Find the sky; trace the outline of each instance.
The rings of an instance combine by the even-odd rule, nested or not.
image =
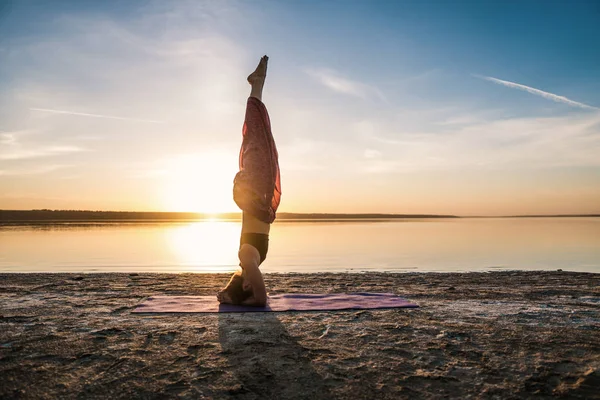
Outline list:
[[[474,1],[206,1],[0,1],[0,209],[68,209],[225,212],[238,210],[232,199],[232,184],[238,165],[242,124],[249,87],[245,79],[264,53],[271,57],[263,99],[269,110],[280,158],[283,193],[280,212],[411,213],[490,215],[600,213],[600,23],[600,4],[596,1],[559,2],[555,1],[484,2]]]

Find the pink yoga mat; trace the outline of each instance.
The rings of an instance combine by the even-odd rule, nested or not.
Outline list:
[[[281,294],[269,296],[267,307],[254,307],[230,305],[220,305],[214,296],[156,296],[150,297],[136,307],[133,313],[203,313],[226,312],[265,312],[296,311],[315,311],[357,309],[408,308],[418,307],[418,305],[411,303],[405,299],[396,295],[388,293],[354,293],[352,294]]]

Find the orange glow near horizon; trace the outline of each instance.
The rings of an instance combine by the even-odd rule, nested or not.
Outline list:
[[[169,248],[178,260],[181,265],[192,267],[198,267],[201,272],[230,272],[237,268],[238,261],[237,257],[240,229],[239,223],[233,222],[200,222],[182,225],[166,231],[166,240]]]
[[[232,189],[233,179],[237,171],[230,161],[224,155],[217,153],[181,156],[171,161],[167,168],[167,180],[165,184],[164,199],[165,209],[174,212],[198,212],[212,214],[238,211],[232,199]]]

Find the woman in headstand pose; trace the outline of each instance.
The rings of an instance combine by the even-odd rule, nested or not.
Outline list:
[[[248,99],[243,130],[243,139],[239,159],[240,171],[235,175],[233,193],[234,200],[242,211],[242,228],[238,255],[240,262],[241,271],[234,273],[226,287],[217,293],[217,298],[220,303],[239,304],[257,306],[264,306],[267,302],[267,293],[259,266],[265,260],[268,248],[270,225],[275,219],[281,196],[280,174],[278,162],[278,155],[272,133],[267,109],[262,102],[262,93],[267,71],[268,56],[263,56],[256,69],[247,79],[251,86],[251,93]]]

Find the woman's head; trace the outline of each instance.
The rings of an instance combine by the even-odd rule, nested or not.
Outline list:
[[[231,279],[225,290],[229,296],[233,304],[240,304],[247,299],[253,295],[252,287],[245,280],[240,273],[235,273],[231,278]]]

